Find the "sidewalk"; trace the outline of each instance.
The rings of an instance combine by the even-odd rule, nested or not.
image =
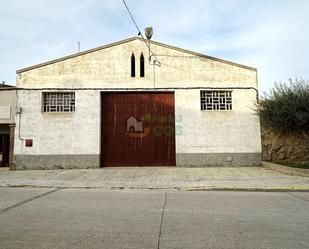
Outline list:
[[[309,191],[309,177],[293,176],[288,175],[258,167],[209,168],[196,168],[152,167],[133,167],[129,168],[115,168],[64,170],[40,170],[16,171],[0,170],[0,187],[6,187],[10,186],[19,187],[27,186],[34,187],[80,188],[124,189],[165,189],[188,190],[212,190],[277,191]]]

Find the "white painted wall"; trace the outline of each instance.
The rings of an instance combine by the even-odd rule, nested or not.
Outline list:
[[[1,110],[0,119],[0,124],[13,124],[15,123],[15,119],[16,99],[16,91],[14,90],[6,90],[2,89],[0,92],[0,106]]]
[[[21,115],[21,123],[20,125],[17,117],[16,124],[15,154],[20,155],[34,155],[73,154],[99,154],[100,148],[100,91],[75,91],[76,103],[76,112],[72,113],[45,113],[41,111],[42,101],[42,91],[20,91],[18,94],[18,105],[22,107],[23,111]],[[18,139],[19,135],[18,126],[21,125],[20,130],[20,134],[21,138],[33,138],[33,147],[25,147],[24,141]]]
[[[148,50],[143,42],[138,39],[111,47],[53,63],[17,74],[17,86],[27,88],[68,87],[66,88],[89,87],[120,88],[135,88],[139,87],[154,88],[154,67],[148,64]],[[158,56],[161,63],[161,67],[155,67],[155,87],[184,87],[197,86],[220,87],[228,86],[257,87],[256,76],[256,71],[229,63],[200,57],[167,47],[163,47],[152,43],[151,48]],[[139,57],[142,52],[145,57],[145,77],[140,79],[139,75]],[[130,64],[132,51],[135,55],[136,59],[136,75],[139,76],[131,79],[130,72]]]
[[[232,95],[233,107],[233,111],[201,111],[200,102],[200,90],[180,90],[175,92],[175,99],[176,105],[175,112],[176,116],[182,116],[182,122],[177,122],[176,125],[182,127],[182,134],[176,137],[176,153],[260,153],[261,151],[259,118],[254,111],[256,94],[255,90],[233,90]]]

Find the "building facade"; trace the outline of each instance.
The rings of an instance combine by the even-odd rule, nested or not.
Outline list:
[[[15,136],[21,139],[15,139],[15,161],[17,169],[88,168],[115,166],[245,166],[261,164],[261,144],[259,119],[254,110],[257,99],[257,73],[256,69],[153,41],[149,43],[155,56],[149,56],[149,51],[143,40],[137,37],[128,39],[23,69],[17,71],[17,107],[20,112],[17,116]]]
[[[13,158],[14,152],[14,145],[15,123],[16,97],[16,88],[10,85],[0,84],[0,167],[9,167],[14,168]]]

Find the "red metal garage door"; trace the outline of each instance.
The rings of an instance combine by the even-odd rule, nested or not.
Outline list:
[[[135,93],[102,93],[102,124],[101,157],[102,166],[175,166],[175,131],[174,94],[165,92],[155,93]]]

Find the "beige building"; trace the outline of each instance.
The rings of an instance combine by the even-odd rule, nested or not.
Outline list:
[[[156,42],[151,40],[150,46],[155,56],[149,56],[149,51],[142,38],[134,37],[125,40],[26,68],[17,71],[17,109],[22,110],[17,116],[15,137],[21,139],[15,139],[15,160],[17,169],[84,168],[93,168],[113,166],[224,166],[261,165],[261,144],[259,119],[254,110],[257,99],[257,69]]]
[[[16,102],[16,88],[10,85],[0,84],[0,167],[6,167],[10,166],[14,168],[13,160],[14,148],[15,116]]]

